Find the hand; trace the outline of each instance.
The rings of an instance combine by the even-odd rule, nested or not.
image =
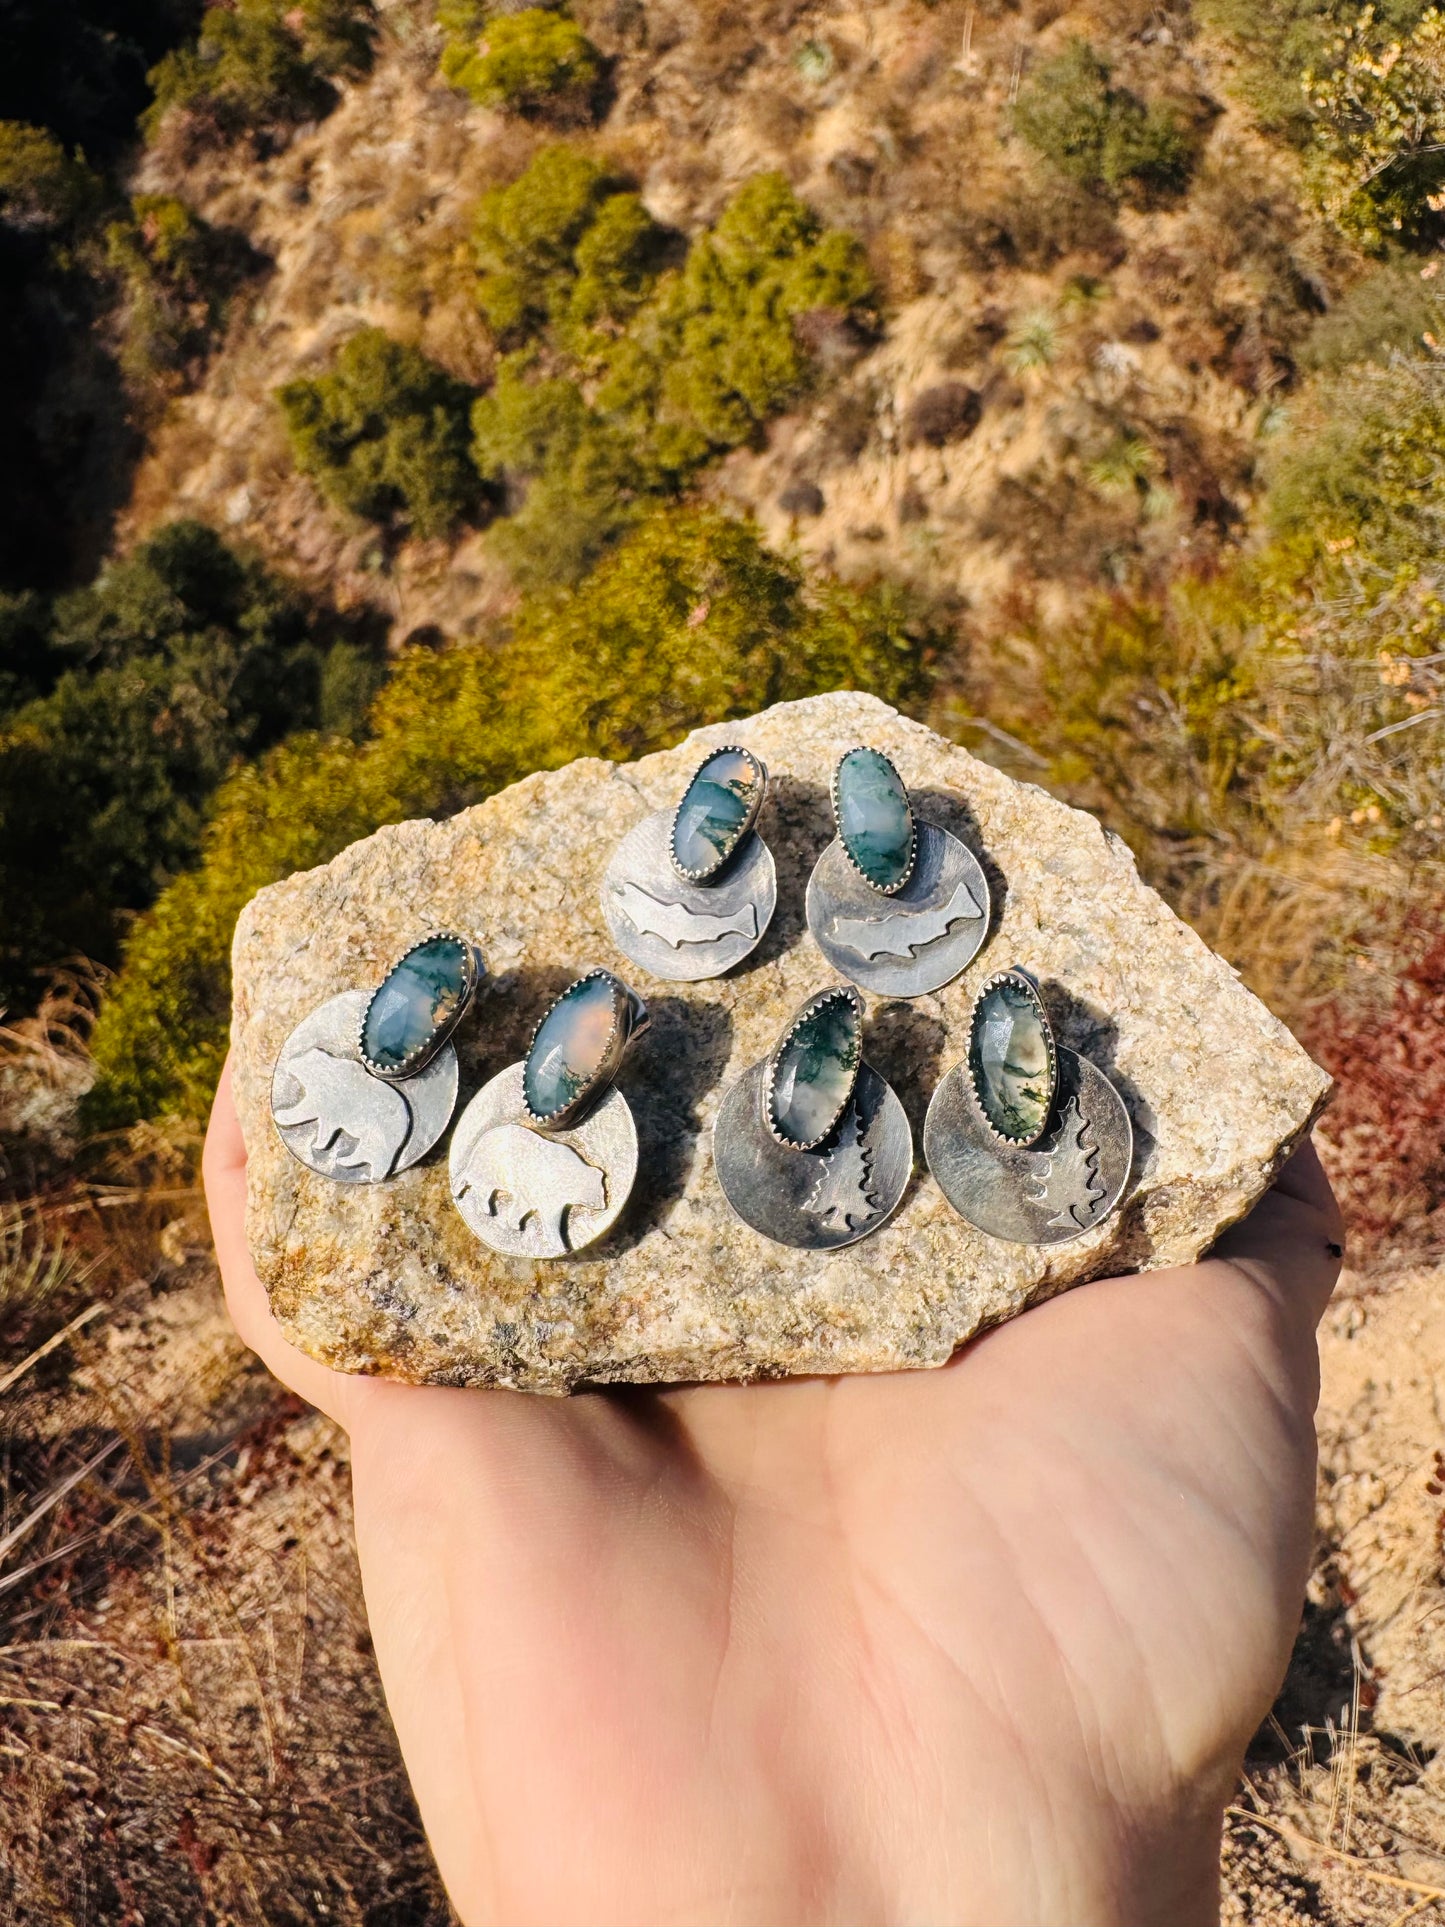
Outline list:
[[[1315,1327],[1339,1270],[1339,1217],[1312,1148],[1303,1148],[1249,1219],[1200,1265],[1089,1283],[985,1335],[936,1372],[550,1397],[413,1387],[332,1373],[281,1338],[243,1241],[245,1155],[226,1071],[211,1120],[204,1170],[219,1262],[236,1328],[278,1376],[351,1435],[357,1540],[377,1657],[404,1756],[443,1878],[465,1923],[980,1923],[980,1927],[1186,1927],[1216,1920],[1220,1812],[1285,1668],[1306,1578],[1314,1483]]]

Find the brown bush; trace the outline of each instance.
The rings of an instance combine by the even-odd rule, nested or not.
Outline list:
[[[1353,1262],[1420,1259],[1445,1249],[1445,934],[1436,933],[1399,977],[1389,1007],[1381,1013],[1362,1013],[1339,998],[1316,1008],[1304,1037],[1314,1054],[1338,1080],[1339,1089],[1319,1128],[1320,1148],[1345,1213]]]

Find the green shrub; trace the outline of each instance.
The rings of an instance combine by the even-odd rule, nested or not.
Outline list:
[[[441,57],[443,77],[482,106],[506,108],[522,114],[555,113],[581,114],[591,107],[603,71],[599,53],[574,21],[548,9],[536,7],[498,16],[451,40]]]
[[[252,259],[244,243],[218,232],[174,196],[142,194],[131,199],[129,217],[111,222],[104,231],[105,258],[122,285],[124,308],[121,367],[133,392],[167,394],[204,354],[224,318],[228,300]]]
[[[103,197],[102,185],[78,153],[73,157],[51,132],[24,122],[0,120],[0,224],[22,232],[56,234],[68,228],[96,208]]]
[[[1428,279],[1422,278],[1419,263],[1407,260],[1376,269],[1349,288],[1328,312],[1318,318],[1297,352],[1298,365],[1309,372],[1336,373],[1356,362],[1386,360],[1399,350],[1419,354],[1427,335],[1445,341],[1445,289],[1432,271]]]
[[[628,437],[595,413],[575,383],[562,377],[528,380],[529,357],[518,355],[502,359],[492,391],[478,399],[472,410],[473,460],[480,474],[519,505],[496,525],[491,540],[521,587],[576,579],[635,516],[649,480]]]
[[[364,328],[346,341],[326,374],[291,381],[277,391],[296,464],[340,508],[378,523],[403,525],[421,537],[444,535],[477,506],[480,485],[468,456],[468,412],[473,394],[414,347],[395,341],[379,328]]]
[[[794,322],[811,311],[833,309],[871,317],[875,283],[857,241],[824,227],[778,174],[760,175],[740,189],[713,229],[695,238],[681,267],[658,277],[663,238],[636,196],[592,159],[563,144],[542,150],[518,181],[485,197],[478,215],[479,301],[501,335],[545,328],[552,355],[571,371],[538,379],[535,354],[504,357],[493,390],[473,408],[473,456],[481,476],[503,488],[512,512],[498,521],[490,538],[524,587],[574,579],[638,513],[646,497],[673,492],[712,456],[751,438],[764,421],[803,394],[812,363]],[[596,391],[588,402],[580,376]]]
[[[285,584],[231,554],[212,532],[196,523],[177,523],[87,589],[58,598],[50,614],[32,686],[52,682],[0,723],[0,896],[7,906],[0,946],[0,1001],[12,1001],[32,971],[80,950],[104,962],[114,957],[119,918],[145,905],[176,871],[194,860],[209,796],[237,758],[255,755],[296,725],[316,722],[325,657],[304,604]],[[34,656],[38,610],[19,611]]]
[[[1312,182],[1323,209],[1358,243],[1378,253],[1393,239],[1409,244],[1423,242],[1439,232],[1442,224],[1433,203],[1445,182],[1445,16],[1432,6],[1407,32],[1396,32],[1368,6],[1331,41],[1322,64],[1303,73],[1302,84],[1312,119]]]
[[[1319,383],[1293,407],[1287,429],[1271,453],[1268,509],[1273,526],[1284,536],[1304,539],[1317,551],[1335,553],[1341,543],[1369,554],[1384,568],[1417,570],[1435,567],[1439,552],[1439,506],[1445,490],[1445,369],[1433,356],[1399,357],[1384,365],[1360,365]]]
[[[155,97],[141,124],[152,138],[172,109],[183,112],[193,125],[225,138],[320,117],[336,103],[333,80],[363,76],[371,66],[375,14],[369,0],[232,0],[232,4],[208,6],[202,16],[196,44],[169,52],[148,76]]]
[[[712,229],[694,239],[683,267],[663,277],[651,301],[636,315],[627,344],[615,354],[596,398],[599,411],[629,423],[657,469],[681,477],[709,456],[747,442],[767,419],[802,396],[811,374],[811,361],[794,321],[813,310],[834,309],[870,318],[876,287],[859,242],[844,231],[826,229],[778,173],[758,175],[741,187]]]
[[[888,700],[915,708],[928,690],[932,644],[897,594],[805,581],[796,566],[766,549],[752,525],[699,510],[673,510],[650,517],[578,586],[524,600],[511,642],[406,653],[372,708],[370,737],[354,749],[307,738],[284,745],[226,785],[207,831],[200,869],[178,879],[135,928],[93,1041],[100,1080],[91,1102],[91,1121],[112,1125],[170,1111],[203,1116],[226,1045],[229,947],[236,915],[259,886],[327,858],[383,821],[462,808],[536,768],[554,767],[584,752],[622,758],[671,743],[698,724],[833,687],[869,687]]]
[[[1193,134],[1172,107],[1144,103],[1129,91],[1111,86],[1109,66],[1086,41],[1075,39],[1059,56],[1043,65],[1020,95],[1013,111],[1014,125],[1025,140],[1060,172],[1083,186],[1134,199],[1177,194],[1187,186],[1197,152]]]
[[[543,147],[517,181],[483,195],[475,219],[474,246],[480,272],[476,298],[491,328],[502,340],[551,325],[567,331],[572,325],[625,320],[653,284],[660,234],[636,195],[601,164],[565,143]]]

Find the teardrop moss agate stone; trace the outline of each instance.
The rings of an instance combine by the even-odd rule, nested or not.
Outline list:
[[[458,938],[438,935],[412,948],[391,970],[371,1000],[363,1022],[362,1053],[365,1062],[383,1073],[397,1073],[432,1044],[438,1032],[457,1017],[467,990],[469,973],[466,945]]]
[[[1022,1146],[1033,1142],[1043,1133],[1053,1101],[1057,1073],[1048,1020],[1036,992],[1023,976],[1011,972],[985,988],[973,1012],[968,1057],[974,1089],[986,1119],[1003,1138]]]
[[[745,750],[725,747],[706,759],[693,777],[678,806],[672,830],[672,853],[677,867],[689,880],[702,881],[716,873],[734,852],[761,802],[762,772],[755,758]]]
[[[913,816],[906,789],[889,759],[877,750],[861,746],[846,753],[838,767],[835,780],[835,800],[839,835],[850,858],[868,882],[889,894],[901,887],[912,871],[915,845]]]
[[[560,1114],[577,1101],[601,1069],[617,1023],[617,992],[612,978],[600,974],[584,976],[568,987],[545,1015],[532,1042],[524,1067],[523,1097],[534,1118],[544,1121]]]
[[[779,1048],[774,1061],[768,1097],[771,1121],[778,1135],[799,1148],[811,1148],[828,1135],[842,1115],[852,1095],[861,1062],[861,1007],[845,992],[828,993],[807,1008]]]

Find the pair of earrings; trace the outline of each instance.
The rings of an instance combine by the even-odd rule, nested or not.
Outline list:
[[[985,982],[972,1009],[967,1060],[946,1073],[929,1102],[924,1131],[925,1161],[951,1204],[974,1227],[1001,1240],[1038,1246],[1064,1242],[1094,1228],[1118,1206],[1133,1163],[1132,1126],[1122,1099],[1110,1079],[1090,1061],[1057,1043],[1037,988],[1024,972],[1009,968]],[[745,1072],[724,1095],[714,1130],[714,1160],[723,1192],[736,1215],[775,1243],[829,1250],[855,1242],[880,1228],[901,1201],[912,1167],[912,1136],[902,1105],[890,1084],[862,1058],[863,1003],[855,988],[839,985],[817,992],[801,1006],[766,1059]]]
[[[906,787],[890,760],[876,749],[858,745],[845,753],[833,772],[832,801],[837,834],[819,858],[806,889],[808,927],[838,974],[880,996],[915,997],[940,988],[963,970],[984,941],[990,920],[987,879],[972,852],[947,830],[915,817]],[[633,828],[613,853],[600,888],[604,916],[618,949],[653,976],[669,981],[695,981],[718,976],[742,961],[762,940],[777,906],[774,857],[754,827],[767,790],[767,769],[753,752],[732,745],[711,752],[697,768],[674,810],[654,812]]]
[[[470,1229],[489,1246],[511,1256],[560,1257],[604,1235],[620,1215],[635,1181],[639,1145],[630,1106],[613,1084],[626,1050],[648,1027],[647,1007],[631,988],[600,966],[575,979],[542,1015],[523,1060],[498,1073],[469,1101],[452,1138],[449,1169],[453,1199]],[[486,974],[479,951],[456,933],[437,931],[409,949],[372,993],[343,992],[306,1017],[284,1042],[272,1077],[272,1115],[287,1150],[317,1174],[350,1183],[380,1183],[415,1165],[437,1145],[451,1120],[458,1096],[459,1066],[453,1036]]]

